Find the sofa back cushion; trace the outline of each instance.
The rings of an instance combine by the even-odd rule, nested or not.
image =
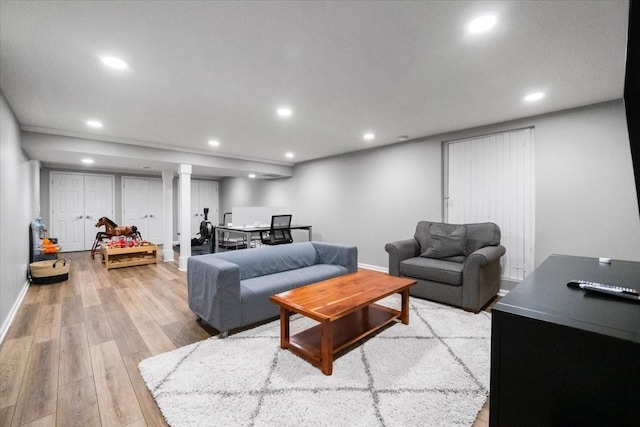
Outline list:
[[[316,258],[316,250],[310,242],[302,242],[284,245],[271,246],[218,253],[208,256],[213,256],[235,264],[239,266],[241,280],[247,279],[310,266],[315,264]]]
[[[501,235],[499,227],[493,223],[487,222],[485,223],[479,223],[465,224],[466,228],[466,256],[470,255],[477,250],[486,246],[496,246],[500,244]],[[420,254],[424,253],[429,248],[433,246],[430,230],[431,224],[437,224],[447,226],[451,224],[430,222],[428,221],[420,221],[417,225],[414,237],[418,242],[420,246]]]

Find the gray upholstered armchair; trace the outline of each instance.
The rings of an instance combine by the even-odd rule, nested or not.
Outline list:
[[[501,235],[499,227],[493,223],[484,223],[460,225],[420,221],[417,225],[414,238],[388,243],[385,248],[389,255],[389,274],[394,276],[409,277],[417,280],[417,284],[410,289],[410,294],[419,297],[460,307],[468,311],[477,312],[498,293],[500,285],[500,258],[507,251],[500,244]]]

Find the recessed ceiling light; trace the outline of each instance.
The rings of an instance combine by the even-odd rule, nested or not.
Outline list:
[[[101,58],[103,64],[111,68],[119,70],[123,70],[127,68],[128,68],[128,66],[127,62],[119,58],[108,56],[106,56]]]
[[[294,154],[290,152],[288,152],[284,155],[288,158],[293,158],[294,156]]]
[[[219,146],[220,144],[221,143],[217,140],[211,139],[213,140],[209,140],[208,143],[211,146]]]
[[[375,134],[374,134],[370,132],[369,133],[365,133],[362,138],[368,141],[373,140],[375,138]]]
[[[102,128],[103,126],[104,125],[100,122],[95,120],[87,120],[86,122],[87,126],[95,128]]]
[[[531,93],[525,96],[524,99],[525,102],[532,102],[537,101],[543,98],[544,98],[545,94],[542,92],[534,92],[536,93]]]
[[[249,174],[248,177],[252,179],[256,178],[256,175],[254,174]]]
[[[282,107],[278,108],[276,112],[277,112],[278,116],[283,117],[290,117],[292,114],[292,110],[288,107]]]
[[[84,158],[86,159],[82,159],[82,163],[89,164],[93,164],[94,162],[94,160],[89,158]]]
[[[497,16],[494,14],[485,14],[474,19],[469,23],[467,28],[470,33],[475,34],[482,33],[487,31],[494,27],[497,22]]]

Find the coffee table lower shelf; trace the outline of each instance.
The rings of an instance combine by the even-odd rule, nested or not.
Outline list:
[[[334,355],[344,349],[393,322],[400,317],[401,312],[378,304],[372,304],[331,322],[327,322],[331,332],[333,342],[331,355]],[[322,352],[322,333],[323,323],[317,325],[290,337],[288,342],[281,342],[281,347],[286,348],[318,367],[322,368],[323,357]]]

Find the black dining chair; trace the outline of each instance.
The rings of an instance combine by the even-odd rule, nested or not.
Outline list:
[[[261,231],[260,236],[262,244],[271,245],[275,245],[292,243],[293,241],[290,228],[292,215],[290,213],[285,215],[273,215],[271,218],[271,223],[269,231]]]

